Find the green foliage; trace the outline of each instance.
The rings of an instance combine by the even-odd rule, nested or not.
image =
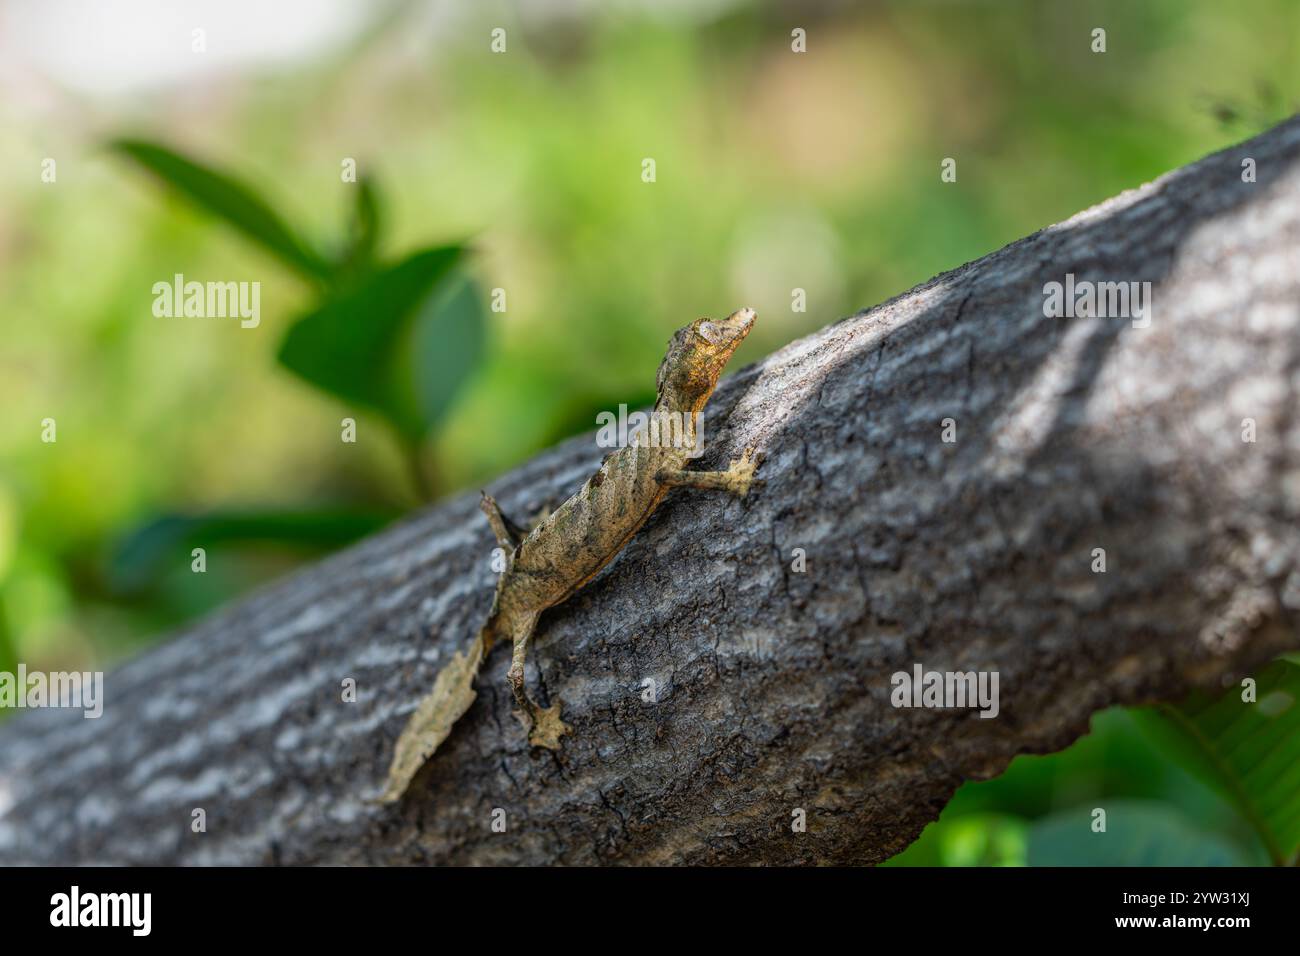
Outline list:
[[[1197,692],[1180,704],[1140,711],[1134,714],[1140,725],[1164,751],[1227,798],[1252,826],[1277,866],[1294,860],[1300,847],[1300,705],[1300,665],[1282,658],[1258,672],[1255,700],[1244,701],[1241,689],[1235,688],[1217,696]]]
[[[1205,860],[1252,865],[1268,864],[1269,858],[1250,824],[1216,788],[1187,772],[1169,745],[1140,730],[1141,710],[1113,708],[1092,716],[1092,731],[1059,753],[1018,756],[1000,777],[965,784],[917,840],[887,863],[892,866],[1039,865],[1098,862],[1130,866],[1139,858],[1161,857],[1171,862],[1196,848],[1177,848],[1179,842],[1204,845]],[[1108,812],[1108,834],[1093,834],[1091,828],[1093,807]],[[1158,808],[1170,825],[1147,827],[1142,808]],[[1128,840],[1134,828],[1151,832],[1151,839]],[[1071,844],[1094,837],[1096,842]],[[1109,838],[1125,834],[1121,843]]]
[[[948,814],[926,829],[924,837],[886,863],[892,866],[1211,866],[1246,865],[1252,862],[1250,855],[1232,839],[1207,830],[1165,801],[1100,798],[1065,810],[1055,811],[1033,820],[1006,813],[990,812]],[[1106,831],[1093,832],[1093,808],[1106,810]]]
[[[1040,819],[1029,828],[1027,862],[1031,866],[1224,866],[1247,865],[1250,861],[1239,847],[1217,835],[1205,832],[1190,822],[1176,809],[1164,803],[1133,801],[1108,801],[1098,806],[1106,812],[1104,832],[1094,832],[1092,808],[1080,807]]]
[[[289,329],[278,351],[279,362],[311,384],[347,402],[360,404],[381,415],[396,430],[422,493],[428,490],[420,462],[420,443],[449,410],[455,396],[483,358],[486,325],[477,287],[458,270],[465,251],[462,245],[452,244],[420,250],[391,265],[376,265],[382,220],[375,186],[369,175],[358,179],[348,238],[336,263],[314,252],[250,186],[225,173],[159,144],[137,139],[113,140],[109,148],[146,168],[178,193],[222,219],[307,278],[321,281],[326,289],[319,303]]]
[[[909,848],[882,864],[888,866],[937,866],[952,867],[975,866],[1022,866],[1026,864],[1028,822],[1014,815],[997,813],[974,813],[938,821],[926,829],[924,838],[917,840]]]
[[[0,600],[0,672],[13,672],[18,662],[17,652],[10,637],[7,617],[3,600]]]
[[[348,243],[339,265],[340,272],[346,275],[368,272],[373,265],[381,226],[379,206],[374,180],[368,175],[362,175],[357,182],[356,195]]]
[[[263,544],[291,545],[309,553],[326,552],[344,546],[381,528],[396,516],[395,512],[330,509],[312,509],[303,511],[215,512],[197,516],[165,515],[149,521],[125,537],[114,552],[109,565],[109,583],[118,593],[128,594],[145,589],[195,547],[209,549],[218,544]]]
[[[295,234],[277,213],[249,186],[226,174],[199,163],[159,144],[138,139],[121,138],[109,143],[109,148],[141,165],[182,196],[225,221],[278,258],[284,264],[313,280],[330,280],[333,270],[302,238]]]
[[[396,265],[376,271],[343,294],[335,296],[291,326],[277,356],[282,364],[317,387],[382,413],[406,439],[419,439],[440,419],[482,355],[484,322],[477,288],[462,276],[450,275],[464,252],[459,245],[421,250]]]
[[[113,151],[144,167],[179,194],[229,224],[313,284],[320,294],[316,306],[289,327],[276,356],[283,366],[326,393],[379,414],[394,429],[421,496],[430,497],[431,489],[421,463],[421,443],[444,416],[484,356],[485,322],[478,287],[460,270],[466,251],[459,243],[421,249],[390,265],[377,262],[383,220],[373,179],[364,175],[356,182],[350,223],[340,254],[332,261],[318,253],[254,189],[232,176],[154,142],[121,138],[110,144]],[[335,507],[305,511],[215,512],[199,515],[166,515],[150,519],[125,536],[108,563],[105,584],[109,593],[120,597],[145,592],[151,582],[173,582],[169,572],[192,548],[224,543],[267,543],[318,553],[346,544],[384,525],[393,515]]]

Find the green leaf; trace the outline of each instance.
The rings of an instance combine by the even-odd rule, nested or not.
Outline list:
[[[454,274],[437,293],[422,303],[412,324],[409,347],[400,353],[397,365],[400,387],[413,396],[417,412],[426,430],[441,419],[464,383],[480,361],[484,350],[486,325],[480,291],[475,283],[462,274]]]
[[[1284,658],[1270,663],[1256,674],[1256,701],[1242,701],[1242,687],[1231,688],[1219,697],[1196,693],[1180,704],[1135,712],[1138,725],[1171,757],[1227,797],[1255,829],[1274,863],[1280,865],[1294,858],[1300,846],[1300,704],[1300,665]]]
[[[439,419],[480,358],[484,335],[483,320],[476,287],[453,269],[464,252],[460,245],[426,249],[374,274],[290,327],[278,356],[281,363],[311,383],[347,401],[365,405],[385,415],[408,441],[419,439]]]
[[[365,273],[372,267],[380,228],[380,212],[378,198],[372,178],[363,174],[355,186],[355,200],[347,245],[340,259],[339,268],[350,273]]]
[[[165,515],[148,521],[127,534],[116,549],[108,564],[109,584],[118,593],[130,593],[145,588],[169,566],[189,563],[191,548],[221,544],[248,544],[252,543],[286,545],[315,552],[334,550],[376,531],[398,516],[395,512],[336,509],[317,509],[292,512],[254,512],[226,511],[197,515]]]
[[[1099,799],[1095,805],[1106,811],[1106,832],[1093,832],[1093,805],[1057,813],[1035,822],[1029,829],[1027,860],[1029,866],[1248,866],[1253,862],[1241,848],[1217,834],[1199,830],[1176,809],[1162,803],[1140,801]]]
[[[1024,866],[1026,861],[1026,837],[1029,824],[1024,820],[1011,814],[981,813],[962,815],[947,819],[942,818],[929,824],[918,839],[903,851],[884,862],[882,866],[935,866],[952,867],[975,866]]]
[[[253,189],[230,176],[185,157],[161,145],[135,139],[120,139],[110,142],[109,148],[142,166],[195,204],[220,217],[275,255],[286,264],[312,279],[327,280],[332,276],[332,267],[290,228]]]

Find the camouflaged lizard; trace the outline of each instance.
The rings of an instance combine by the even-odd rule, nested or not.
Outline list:
[[[528,645],[542,611],[566,601],[609,563],[647,520],[672,487],[687,486],[727,491],[743,497],[757,483],[753,476],[758,462],[750,448],[724,472],[691,472],[685,467],[699,452],[697,420],[730,357],[752,328],[756,313],[742,308],[721,321],[701,319],[675,332],[657,374],[657,401],[646,428],[637,431],[628,444],[609,455],[582,488],[526,534],[504,515],[490,496],[483,494],[481,506],[500,545],[509,555],[487,622],[466,651],[457,653],[436,677],[432,691],[421,701],[399,738],[381,800],[390,803],[401,798],[415,774],[441,744],[476,697],[472,685],[482,663],[497,641],[512,641],[513,655],[508,680],[531,745],[556,750],[568,727],[561,720],[561,701],[543,709],[531,700],[525,689],[524,666]]]

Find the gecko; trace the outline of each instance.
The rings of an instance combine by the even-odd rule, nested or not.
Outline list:
[[[546,709],[533,702],[525,687],[525,663],[528,647],[542,612],[565,601],[594,578],[613,559],[644,524],[673,487],[689,487],[720,490],[744,497],[761,482],[753,476],[760,460],[751,446],[724,471],[689,471],[686,466],[700,454],[698,419],[730,358],[752,328],[757,314],[745,307],[720,320],[700,319],[676,331],[656,374],[657,401],[647,422],[619,449],[609,454],[581,489],[527,532],[505,516],[492,497],[482,492],[480,506],[506,558],[487,621],[466,650],[457,652],[436,676],[432,690],[422,699],[399,737],[379,803],[399,801],[419,769],[429,760],[476,697],[473,684],[482,664],[495,645],[509,641],[513,650],[507,680],[531,746],[560,750],[560,738],[571,730],[562,720],[562,702],[557,698]]]

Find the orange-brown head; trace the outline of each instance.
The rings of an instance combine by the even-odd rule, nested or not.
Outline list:
[[[670,340],[667,352],[657,374],[658,407],[684,412],[698,412],[712,393],[728,361],[752,328],[757,315],[753,309],[743,307],[722,320],[700,319],[678,330]]]

